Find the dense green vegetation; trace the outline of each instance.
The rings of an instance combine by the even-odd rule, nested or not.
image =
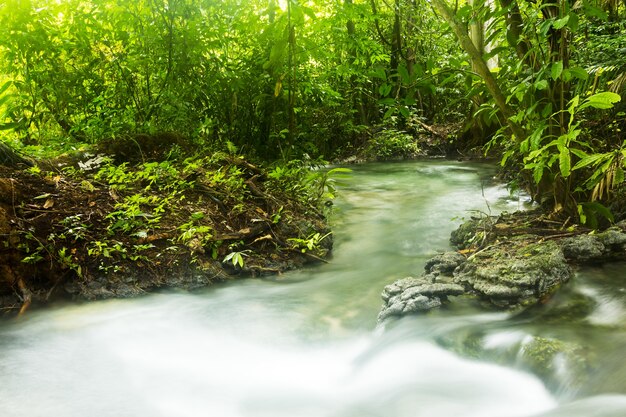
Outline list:
[[[428,142],[415,140],[415,134],[439,125],[458,126],[453,135],[434,138],[446,149],[478,150],[500,156],[514,183],[529,189],[535,198],[556,212],[593,225],[599,218],[612,216],[606,208],[618,200],[624,180],[626,108],[621,98],[626,92],[626,3],[613,0],[468,1],[424,0],[97,0],[8,0],[0,4],[0,66],[0,124],[3,141],[27,154],[39,156],[95,145],[104,152],[130,140],[145,145],[135,137],[173,132],[185,140],[160,144],[160,155],[172,160],[234,147],[258,161],[331,159],[364,151],[366,155],[388,157],[416,154]]]

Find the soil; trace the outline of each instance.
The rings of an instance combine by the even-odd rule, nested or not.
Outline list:
[[[58,298],[87,299],[136,296],[157,288],[174,287],[193,289],[238,276],[255,276],[280,273],[307,263],[323,261],[333,245],[324,214],[310,203],[269,186],[265,170],[236,157],[224,157],[212,166],[197,166],[185,172],[185,177],[174,183],[160,182],[158,177],[120,187],[76,169],[62,171],[49,162],[47,171],[0,166],[0,310],[6,313],[24,312],[32,303],[42,304]],[[237,172],[238,190],[232,190],[233,183],[212,181],[211,172]],[[127,202],[141,195],[140,211],[132,213]],[[302,242],[318,233],[313,250],[302,250]]]

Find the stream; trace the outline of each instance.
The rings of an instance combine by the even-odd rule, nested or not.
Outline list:
[[[547,304],[518,315],[491,311],[469,302],[460,302],[428,315],[408,317],[377,326],[382,287],[400,278],[420,273],[427,258],[449,248],[448,235],[462,220],[474,214],[516,210],[524,207],[524,198],[516,198],[492,179],[494,171],[491,166],[442,160],[356,165],[336,204],[333,225],[335,243],[331,262],[270,278],[238,280],[197,292],[167,291],[135,299],[59,305],[0,322],[0,416],[5,417],[416,417],[489,417],[626,416],[626,366],[623,346],[626,341],[626,265],[618,264],[581,269],[571,283]],[[569,353],[556,353],[540,364],[540,373],[524,359],[533,340],[558,341]]]

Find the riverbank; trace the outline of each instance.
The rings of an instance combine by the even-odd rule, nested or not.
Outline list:
[[[240,276],[275,274],[313,262],[322,262],[332,248],[332,235],[327,225],[322,203],[327,196],[328,178],[322,173],[312,173],[303,167],[281,167],[265,169],[232,155],[220,154],[177,162],[164,161],[115,164],[112,160],[101,155],[85,154],[60,166],[54,162],[21,169],[0,167],[0,307],[3,312],[24,311],[32,303],[45,303],[56,298],[91,299],[137,296],[157,288],[170,287],[192,289]]]

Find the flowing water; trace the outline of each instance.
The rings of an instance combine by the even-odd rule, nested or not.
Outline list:
[[[268,279],[239,280],[197,293],[167,292],[134,299],[57,306],[0,324],[0,416],[5,417],[196,417],[200,416],[237,417],[406,417],[626,416],[626,370],[622,348],[626,339],[625,321],[624,264],[582,270],[573,282],[548,305],[516,317],[463,302],[430,315],[408,317],[381,327],[376,326],[382,288],[396,279],[420,272],[427,257],[448,248],[449,233],[463,218],[479,212],[513,211],[523,205],[490,179],[491,167],[445,161],[362,165],[356,167],[336,206],[334,255],[330,263]],[[537,337],[560,341],[573,355],[558,353],[540,365],[549,373],[532,372],[524,353]]]

